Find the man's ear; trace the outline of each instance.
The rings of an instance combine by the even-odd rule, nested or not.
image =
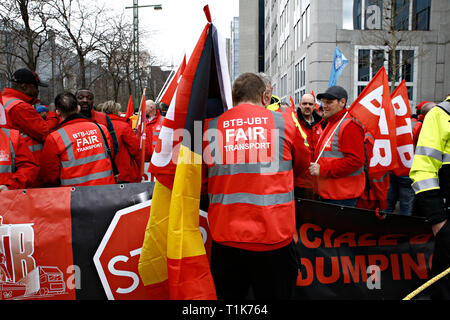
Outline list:
[[[81,112],[81,108],[80,105],[77,105],[77,113],[80,113]]]
[[[261,102],[264,107],[268,106],[270,103],[270,98],[266,94],[264,91],[261,97]]]

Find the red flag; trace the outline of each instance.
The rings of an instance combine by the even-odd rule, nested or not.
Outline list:
[[[369,167],[373,173],[389,171],[397,168],[396,145],[396,118],[391,99],[388,79],[384,66],[379,71],[362,92],[352,105],[348,109],[349,113],[362,124],[366,132],[370,133],[374,139],[373,156],[368,161]]]
[[[194,147],[195,143],[188,137],[195,137],[198,123],[204,121],[207,115],[214,114],[218,115],[231,106],[231,89],[224,48],[219,45],[217,31],[209,19],[190,58],[164,121],[160,136],[162,143],[161,150],[152,156],[151,165],[155,168],[156,180],[151,212],[139,262],[139,272],[146,286],[159,285],[164,288],[167,282],[170,298],[178,300],[185,299],[217,299],[208,260],[199,227],[199,211],[202,177],[201,151]],[[205,5],[205,14],[210,17],[208,9]],[[154,205],[160,206],[154,212]],[[187,135],[183,140],[183,132]]]
[[[154,152],[152,156],[148,171],[152,173],[161,184],[170,189],[173,187],[173,180],[176,168],[179,148],[182,140],[187,112],[187,105],[178,103],[176,98],[179,84],[182,78],[186,65],[186,57],[185,55],[176,74],[168,87],[161,100],[169,106],[166,116],[163,120],[161,129]]]
[[[145,92],[146,90],[144,89],[141,101],[138,119],[137,125],[138,135],[140,141],[141,159],[140,168],[140,172],[141,178],[144,174],[145,156],[146,127],[147,122],[146,113],[146,107]]]
[[[318,103],[317,102],[316,96],[313,90],[312,89],[312,93],[311,94],[313,95],[315,102],[315,107],[317,112],[319,112],[320,104]]]
[[[396,126],[397,148],[396,154],[397,158],[398,168],[393,171],[394,174],[398,176],[408,176],[412,165],[414,154],[414,150],[411,119],[411,114],[407,89],[405,80],[404,79],[391,95],[393,107],[396,115]]]
[[[154,151],[151,162],[149,166],[148,171],[157,178],[159,177],[160,182],[168,188],[172,188],[172,183],[175,172],[176,163],[174,163],[178,155],[177,151],[178,151],[177,145],[181,142],[182,135],[181,131],[184,127],[184,123],[186,114],[186,110],[180,114],[180,108],[175,109],[175,97],[178,85],[180,82],[184,71],[186,67],[186,55],[184,55],[182,62],[167,89],[162,96],[161,101],[162,102],[169,106],[166,116],[163,120],[160,134],[157,138],[157,142]]]
[[[296,110],[294,101],[291,95],[290,97],[290,108],[292,112],[296,113]]]
[[[133,102],[132,95],[130,95],[127,107],[126,115],[125,117],[127,120],[127,122],[130,121],[129,117],[133,116],[134,112],[134,106]]]
[[[181,78],[186,66],[186,55],[184,55],[182,62],[179,67],[176,73],[171,82],[167,88],[160,101],[169,106],[170,106],[170,104],[174,95],[179,82],[180,82]]]

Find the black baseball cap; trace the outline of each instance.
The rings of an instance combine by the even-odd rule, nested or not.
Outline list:
[[[43,87],[48,87],[48,84],[41,82],[39,77],[36,72],[31,71],[25,68],[23,68],[15,71],[11,79],[11,81],[19,83],[35,84],[35,85]]]
[[[343,88],[339,86],[332,86],[327,89],[325,93],[321,93],[317,95],[317,99],[320,100],[324,98],[331,100],[335,100],[335,99],[339,100],[345,97],[346,101],[348,100],[348,96],[347,91]]]

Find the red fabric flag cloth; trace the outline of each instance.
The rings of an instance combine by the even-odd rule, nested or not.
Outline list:
[[[392,103],[396,116],[396,126],[397,148],[397,152],[395,153],[397,157],[398,168],[392,172],[397,176],[408,176],[412,165],[414,154],[414,149],[410,107],[408,94],[405,80],[404,79],[391,95]]]
[[[311,94],[313,95],[315,102],[315,107],[317,112],[319,112],[320,104],[318,103],[317,102],[316,96],[314,92],[314,90],[312,90]]]
[[[146,231],[139,263],[139,272],[145,286],[149,287],[159,284],[164,291],[168,289],[170,298],[177,300],[208,300],[217,298],[206,252],[199,226],[199,211],[202,180],[202,157],[191,138],[202,132],[202,126],[197,127],[205,118],[217,116],[231,106],[231,89],[224,47],[219,46],[219,39],[217,30],[213,24],[207,23],[188,62],[173,96],[159,136],[160,147],[156,147],[152,157],[150,170],[156,177],[155,190],[153,196],[151,213]],[[205,13],[210,22],[209,8],[205,6]]]
[[[294,101],[291,95],[290,98],[290,107],[291,111],[295,113],[296,114],[295,102]]]
[[[373,155],[368,161],[370,170],[374,173],[378,173],[383,172],[397,168],[397,159],[396,155],[397,151],[396,126],[396,115],[391,101],[390,88],[386,72],[383,66],[358,97],[349,108],[348,111],[352,116],[362,124],[365,131],[371,134],[374,140]]]
[[[186,67],[186,55],[184,55],[183,59],[177,71],[163,95],[162,94],[161,102],[169,106],[170,106],[172,100],[176,91],[177,86],[181,79],[181,77]]]
[[[124,117],[128,120],[126,121],[130,121],[129,117],[133,116],[134,112],[134,105],[132,97],[132,95],[130,95],[127,107],[126,116]]]

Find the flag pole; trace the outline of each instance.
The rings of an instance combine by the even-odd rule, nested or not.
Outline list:
[[[145,151],[146,135],[145,130],[146,132],[146,116],[142,111],[142,106],[145,102],[145,98],[146,88],[143,89],[143,94],[141,98],[141,101],[139,111],[139,116],[138,121],[141,120],[138,123],[140,135],[141,160],[140,167],[140,171],[141,179],[144,173],[145,159]]]
[[[168,87],[169,82],[171,81],[175,74],[176,73],[175,70],[172,69],[164,84],[155,101],[155,102],[159,102],[160,99],[163,95],[164,94]]]
[[[324,150],[333,136],[334,136],[334,134],[337,129],[343,121],[347,115],[348,113],[348,111],[347,111],[338,124],[333,131],[324,145],[324,146],[318,157],[314,163],[315,164],[317,164],[319,159],[320,159],[324,151]]]

